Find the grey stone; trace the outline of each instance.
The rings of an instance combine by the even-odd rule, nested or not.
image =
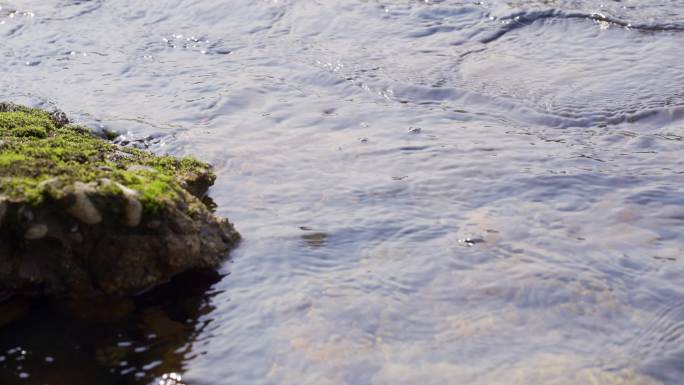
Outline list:
[[[86,224],[96,224],[102,222],[102,216],[100,212],[88,197],[88,193],[96,192],[92,184],[87,184],[79,182],[74,183],[74,190],[75,203],[66,211],[71,215]]]

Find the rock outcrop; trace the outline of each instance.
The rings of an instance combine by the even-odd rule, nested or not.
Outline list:
[[[134,148],[122,147],[92,135],[86,128],[69,124],[64,116],[16,105],[0,103],[0,293],[80,297],[99,295],[130,295],[167,281],[176,274],[193,268],[215,268],[239,241],[239,235],[227,220],[215,217],[202,200],[215,178],[209,165],[193,159],[159,156]]]

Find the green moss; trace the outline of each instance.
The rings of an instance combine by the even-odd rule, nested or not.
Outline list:
[[[22,154],[18,154],[14,152],[0,152],[0,167],[9,167],[16,162],[23,162],[28,160],[28,158]]]
[[[33,112],[22,110],[18,111],[0,113],[0,135],[6,134],[16,137],[31,137],[44,138],[56,128],[49,114],[42,111],[37,110]]]
[[[27,201],[28,203],[36,205],[42,202],[44,194],[43,191],[36,186],[48,178],[44,176],[34,177],[24,177],[18,176],[10,177],[2,176],[0,179],[0,187],[1,195],[5,195],[11,198],[18,198]]]
[[[25,200],[38,205],[47,197],[58,199],[72,190],[75,182],[98,182],[107,179],[137,191],[145,212],[155,214],[177,201],[181,188],[179,177],[189,173],[203,174],[209,171],[209,165],[191,158],[180,159],[167,156],[157,156],[142,150],[118,146],[94,136],[84,127],[61,124],[44,111],[0,103],[0,195],[15,200]],[[123,192],[113,184],[99,183],[99,193],[105,195],[119,195]]]
[[[145,212],[151,214],[158,214],[168,205],[178,198],[178,186],[174,181],[173,177],[162,172],[139,171],[135,172],[127,171],[117,171],[116,174],[118,180],[122,181],[124,185],[140,193],[139,198],[145,209]]]

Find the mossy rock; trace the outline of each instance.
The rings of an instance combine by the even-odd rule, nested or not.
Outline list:
[[[166,281],[178,273],[195,268],[213,268],[221,262],[238,242],[239,235],[227,220],[215,217],[202,200],[215,179],[210,166],[195,159],[160,156],[134,148],[122,147],[95,136],[86,128],[69,124],[64,115],[0,102],[0,290],[31,295],[93,296],[98,294],[128,295]]]

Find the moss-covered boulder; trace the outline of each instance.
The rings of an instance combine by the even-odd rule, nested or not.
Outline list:
[[[209,165],[193,159],[158,156],[138,149],[118,146],[93,135],[84,127],[69,124],[63,115],[0,102],[0,293],[19,293],[27,295],[90,296],[99,294],[129,295],[166,281],[178,273],[195,268],[213,268],[222,261],[239,240],[239,235],[227,220],[215,217],[202,200],[215,178]]]

